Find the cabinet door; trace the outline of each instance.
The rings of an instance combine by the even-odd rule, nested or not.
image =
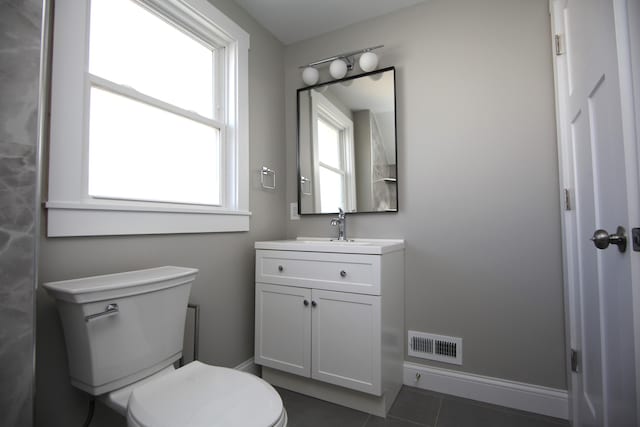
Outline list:
[[[312,378],[337,385],[376,395],[381,395],[381,327],[380,296],[375,296],[318,290],[313,290],[312,299],[314,306],[312,310]]]
[[[311,289],[257,283],[256,288],[255,348],[255,363],[295,374],[310,377],[311,318]]]

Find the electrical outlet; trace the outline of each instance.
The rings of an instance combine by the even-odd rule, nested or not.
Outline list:
[[[290,219],[293,220],[299,220],[300,218],[300,216],[298,214],[298,204],[296,203],[290,203]]]

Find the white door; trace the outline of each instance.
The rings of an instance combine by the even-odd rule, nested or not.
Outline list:
[[[382,392],[381,383],[381,325],[380,296],[376,296],[319,290],[314,289],[312,295],[313,306],[312,313],[312,378],[337,385],[380,396]]]
[[[606,426],[615,427],[636,426],[636,382],[631,265],[640,255],[631,249],[631,227],[640,226],[640,219],[629,220],[629,192],[637,191],[637,181],[628,178],[628,171],[638,165],[630,165],[625,152],[614,6],[613,0],[551,0],[554,32],[560,35],[560,55],[556,57],[556,83],[562,184],[569,192],[570,210],[565,211],[563,221],[565,253],[565,271],[569,312],[569,338],[571,347],[577,351],[577,370],[571,377],[572,420],[574,426]],[[626,236],[627,246],[622,252],[622,233]],[[601,248],[595,248],[594,236]]]
[[[310,351],[311,341],[311,289],[256,283],[255,353],[255,363],[299,375],[309,377],[311,370],[311,355]]]

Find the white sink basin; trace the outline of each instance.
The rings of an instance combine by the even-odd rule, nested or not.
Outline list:
[[[372,242],[360,240],[352,239],[342,241],[338,240],[300,240],[298,239],[294,241],[297,244],[310,244],[333,245],[375,245],[377,242]]]
[[[404,240],[398,239],[366,239],[358,238],[345,241],[340,241],[323,238],[300,237],[294,240],[284,240],[256,242],[254,248],[259,249],[283,250],[298,251],[323,252],[353,253],[358,254],[382,254],[404,249]]]

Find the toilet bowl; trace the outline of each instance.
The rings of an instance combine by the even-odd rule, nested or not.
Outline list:
[[[95,396],[106,405],[126,417],[128,426],[135,427],[284,427],[287,423],[287,415],[280,397],[273,387],[258,377],[237,370],[209,365],[196,361],[177,369],[172,365],[182,356],[182,341],[187,303],[191,284],[199,270],[180,267],[162,267],[152,269],[47,283],[43,286],[56,300],[63,327],[67,349],[71,384]]]
[[[196,361],[156,380],[147,383],[133,390],[128,402],[127,420],[129,426],[143,427],[170,426],[205,426],[236,427],[267,426],[280,427],[286,425],[286,415],[279,395],[269,384],[250,374],[227,368],[209,366]]]

